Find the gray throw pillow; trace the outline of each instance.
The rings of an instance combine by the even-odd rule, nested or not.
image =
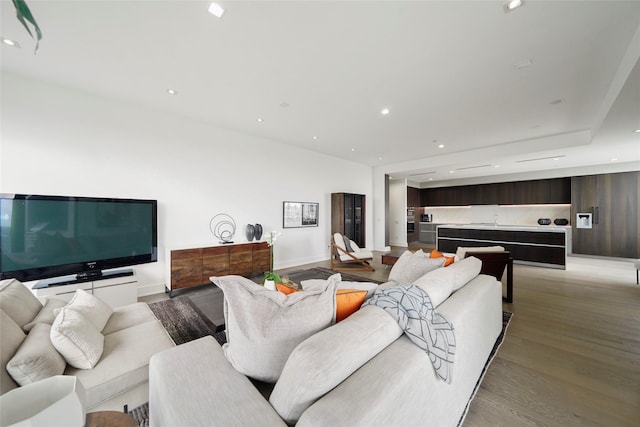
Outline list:
[[[224,291],[224,311],[227,341],[223,348],[226,357],[236,370],[252,378],[267,382],[275,382],[279,377],[287,359],[295,347],[307,338],[332,324],[335,312],[334,296],[337,282],[330,279],[322,289],[301,291],[286,295],[280,292],[267,289],[244,277],[232,276],[211,277],[211,281]]]

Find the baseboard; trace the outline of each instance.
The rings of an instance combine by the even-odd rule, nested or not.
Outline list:
[[[137,296],[142,297],[146,296],[153,295],[165,292],[165,287],[164,283],[155,283],[149,284],[139,285],[137,289]]]

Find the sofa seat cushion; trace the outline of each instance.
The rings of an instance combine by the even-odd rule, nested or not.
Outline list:
[[[244,277],[231,275],[209,278],[224,291],[224,311],[227,341],[223,348],[227,358],[236,370],[255,379],[267,382],[276,382],[287,359],[296,346],[310,336],[330,326],[334,322],[335,310],[334,303],[336,280],[328,280],[324,289],[302,291],[287,295],[277,291],[268,290]]]
[[[149,395],[150,425],[156,426],[286,426],[273,409],[247,377],[236,371],[226,359],[220,346],[210,335],[175,347],[157,354],[151,358],[149,379],[150,391]]]
[[[299,345],[290,356],[270,397],[271,404],[284,420],[292,425],[308,407],[339,384],[400,336],[402,332],[396,321],[383,310],[370,305],[361,309],[343,321],[310,337]]]
[[[114,309],[112,314],[102,332],[105,335],[143,323],[156,320],[155,316],[147,304],[142,302],[139,302],[115,308]]]
[[[41,323],[37,323],[32,329],[12,359],[7,363],[6,368],[9,373],[18,384],[22,386],[57,375],[62,375],[66,366],[66,362],[53,346],[50,339],[50,333],[51,325]]]
[[[0,308],[13,319],[16,324],[22,328],[34,319],[40,311],[42,307],[41,303],[26,286],[16,279],[9,279],[0,282]]]
[[[139,324],[104,336],[104,349],[101,359],[93,369],[84,370],[67,367],[64,374],[78,376],[86,391],[87,410],[117,395],[134,388],[140,384],[148,381],[148,366],[151,356],[175,345],[159,322],[155,320]]]
[[[18,387],[18,385],[9,374],[5,367],[18,350],[26,338],[26,335],[22,329],[5,311],[0,309],[0,337],[1,341],[0,348],[0,393],[3,394]]]

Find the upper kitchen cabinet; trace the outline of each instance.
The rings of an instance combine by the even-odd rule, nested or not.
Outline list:
[[[420,196],[421,206],[454,206],[477,205],[501,205],[548,204],[571,204],[571,178],[566,178],[497,183],[423,189]]]
[[[420,200],[420,190],[417,188],[407,186],[407,207],[418,207],[422,206]]]
[[[639,241],[640,231],[640,198],[638,194],[640,190],[640,172],[619,173],[573,177],[571,181],[572,191],[571,207],[572,225],[572,252],[578,254],[631,258],[640,258],[640,245]],[[587,214],[584,222],[577,220],[577,214]]]

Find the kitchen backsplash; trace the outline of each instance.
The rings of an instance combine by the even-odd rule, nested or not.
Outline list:
[[[416,220],[418,221],[423,213],[427,213],[432,215],[432,222],[437,223],[493,223],[497,219],[497,224],[508,225],[537,225],[538,218],[549,218],[553,222],[557,218],[563,218],[568,220],[570,225],[572,221],[570,217],[570,205],[519,205],[509,206],[487,205],[477,205],[468,207],[448,207],[416,208]]]

